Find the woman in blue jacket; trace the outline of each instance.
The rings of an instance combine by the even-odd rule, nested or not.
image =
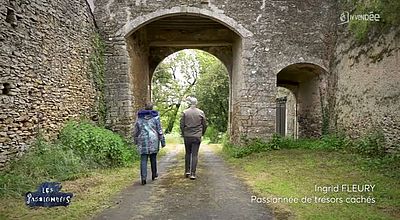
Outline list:
[[[152,176],[152,180],[154,180],[158,177],[157,170],[157,166],[156,157],[159,150],[160,142],[162,147],[165,147],[165,139],[162,130],[159,114],[157,111],[153,110],[153,104],[148,102],[145,106],[145,110],[139,110],[137,118],[134,128],[134,140],[139,152],[141,156],[141,162],[140,166],[141,174],[141,184],[144,185],[146,184],[147,174],[147,163],[149,157],[150,159]]]

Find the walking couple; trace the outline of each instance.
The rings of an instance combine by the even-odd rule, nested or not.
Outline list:
[[[166,147],[165,138],[163,134],[159,113],[153,109],[153,104],[147,103],[144,110],[139,111],[137,119],[134,128],[134,141],[138,148],[141,158],[140,170],[141,172],[141,184],[145,186],[147,177],[147,162],[149,157],[150,160],[152,176],[152,180],[156,180],[158,176],[157,169],[157,164],[156,157],[159,150],[160,142],[162,147]],[[204,134],[207,127],[206,118],[204,112],[196,107],[197,105],[197,99],[193,97],[188,97],[186,100],[190,106],[190,107],[183,112],[180,122],[181,135],[183,135],[185,147],[185,177],[194,180],[196,179],[196,170],[198,158],[198,153],[201,141],[201,138]]]

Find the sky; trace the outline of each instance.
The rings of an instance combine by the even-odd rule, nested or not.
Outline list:
[[[174,62],[179,52],[184,53],[189,56],[193,56],[193,59],[195,59],[195,50],[187,49],[180,51],[172,54],[170,55],[161,62]],[[178,79],[179,84],[184,85],[184,73],[181,69],[182,66],[178,65],[175,74],[177,81]],[[199,67],[198,62],[196,66],[198,69]],[[197,69],[197,73],[198,72],[200,71]]]

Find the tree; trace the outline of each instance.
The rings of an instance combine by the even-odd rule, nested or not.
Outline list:
[[[200,64],[200,73],[194,90],[193,91],[193,95],[196,96],[199,102],[199,108],[203,109],[207,117],[210,126],[214,127],[217,131],[221,132],[225,132],[227,129],[228,120],[229,98],[229,77],[226,68],[223,63],[213,56],[204,52],[200,51],[196,54]]]
[[[227,71],[224,65],[216,58],[208,53],[198,50],[183,50],[168,57],[157,67],[153,76],[152,99],[160,113],[162,124],[166,126],[165,133],[171,133],[178,120],[179,111],[181,110],[182,102],[189,95],[196,97],[199,102],[199,106],[206,114],[210,127],[215,129],[219,132],[225,132],[227,128],[229,93],[229,80]]]
[[[156,69],[153,78],[152,99],[160,113],[162,124],[166,126],[165,133],[171,133],[173,129],[176,120],[183,100],[191,91],[196,83],[200,71],[199,64],[193,51],[189,50],[184,50],[167,57]]]

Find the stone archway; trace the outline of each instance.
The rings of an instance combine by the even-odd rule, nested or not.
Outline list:
[[[116,35],[126,37],[130,35],[138,29],[156,20],[168,17],[179,15],[189,15],[207,18],[214,21],[219,23],[228,28],[234,32],[238,35],[243,38],[249,38],[253,36],[252,32],[251,32],[245,28],[233,19],[221,13],[211,11],[206,9],[202,9],[194,7],[178,6],[180,7],[174,7],[167,9],[161,9],[138,17],[134,19],[127,22],[122,28],[117,31]]]
[[[243,72],[243,50],[246,38],[253,35],[231,19],[219,14],[215,16],[209,13],[199,11],[195,12],[189,12],[190,8],[184,12],[179,11],[183,9],[172,8],[168,10],[164,10],[139,17],[127,23],[124,27],[119,30],[117,35],[124,36],[125,47],[120,47],[120,49],[125,49],[128,60],[122,64],[127,64],[128,75],[123,79],[128,79],[124,91],[120,92],[122,88],[115,88],[126,97],[122,104],[116,103],[123,106],[118,107],[118,113],[114,113],[110,111],[109,119],[107,124],[115,130],[120,130],[121,133],[129,135],[136,113],[150,97],[150,82],[153,73],[157,65],[167,56],[177,51],[184,49],[199,49],[207,52],[213,55],[223,62],[227,68],[230,77],[229,119],[230,125],[228,129],[232,139],[239,139],[242,117],[241,119],[240,101],[242,88]],[[107,84],[112,87],[114,83],[112,82]],[[125,114],[125,118],[120,116],[121,113]],[[223,23],[220,19],[225,19]]]
[[[296,113],[295,118],[297,118],[299,137],[318,137],[322,135],[322,125],[323,121],[322,108],[322,95],[321,88],[322,90],[321,82],[328,72],[318,65],[307,63],[297,63],[285,67],[277,74],[277,86],[283,87],[289,90],[294,94],[296,102]]]

